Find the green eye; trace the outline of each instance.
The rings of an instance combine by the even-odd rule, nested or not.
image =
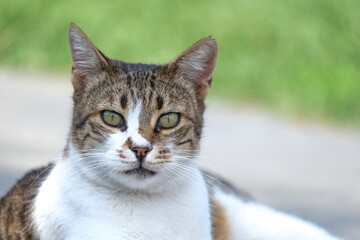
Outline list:
[[[120,114],[110,111],[103,111],[102,114],[102,118],[105,123],[113,127],[119,127],[123,125],[124,124],[124,120],[122,116]]]
[[[180,114],[178,113],[170,113],[163,115],[159,118],[158,122],[158,126],[162,129],[167,129],[176,127],[178,125],[180,118]]]

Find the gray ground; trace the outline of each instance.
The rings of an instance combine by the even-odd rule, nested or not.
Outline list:
[[[271,114],[245,108],[210,102],[206,114],[206,125],[202,153],[204,166],[230,180],[239,187],[248,191],[259,201],[278,209],[283,210],[314,222],[326,228],[331,232],[347,239],[360,239],[360,132],[324,126],[317,124],[281,118]],[[69,77],[30,73],[16,73],[0,69],[0,107],[1,111],[0,134],[0,195],[4,194],[25,171],[55,160],[64,146],[71,115],[71,95],[72,91]]]

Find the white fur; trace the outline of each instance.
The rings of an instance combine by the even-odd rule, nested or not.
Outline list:
[[[292,240],[340,240],[311,223],[307,222],[295,217],[269,208],[257,203],[244,201],[232,195],[217,191],[215,195],[216,200],[224,207],[226,216],[229,220],[231,233],[231,237],[229,240]]]
[[[129,240],[136,239],[158,240],[181,239],[211,239],[210,232],[210,222],[208,198],[205,184],[199,171],[193,172],[194,182],[185,182],[176,188],[169,189],[161,193],[154,194],[122,188],[116,190],[107,188],[99,185],[82,176],[69,159],[60,159],[40,188],[35,200],[34,217],[35,226],[40,235],[40,239],[50,240],[55,239],[125,239]]]
[[[120,149],[126,141],[130,137],[135,145],[140,146],[148,146],[150,145],[148,141],[139,134],[139,121],[140,115],[142,108],[142,103],[143,102],[139,101],[134,108],[130,108],[128,115],[127,123],[128,127],[127,131],[123,132],[119,131],[116,133],[111,135],[108,141],[110,151],[114,149]]]
[[[133,110],[129,112],[128,119],[128,123],[129,127],[127,133],[132,136],[131,137],[134,145],[137,146],[149,146],[150,144],[146,139],[142,137],[138,131],[139,131],[139,121],[140,115],[142,108],[142,103],[140,100]]]

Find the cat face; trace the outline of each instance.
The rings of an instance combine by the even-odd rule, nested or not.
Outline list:
[[[106,58],[90,41],[77,26],[71,25],[69,33],[70,47],[73,59],[73,67],[72,80],[74,88],[74,104],[73,121],[70,136],[68,153],[70,160],[76,164],[83,175],[94,181],[116,188],[120,185],[134,189],[149,189],[150,185],[162,182],[176,182],[186,179],[188,174],[196,167],[196,155],[199,149],[199,143],[203,123],[204,99],[210,86],[212,74],[216,62],[217,48],[216,42],[210,38],[206,38],[195,44],[168,65],[160,66],[156,65],[130,64]]]

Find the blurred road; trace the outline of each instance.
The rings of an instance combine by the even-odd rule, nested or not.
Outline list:
[[[229,106],[213,102],[209,102],[206,114],[206,124],[202,147],[202,164],[207,168],[227,178],[237,186],[251,193],[258,201],[317,223],[337,235],[347,239],[360,239],[360,132],[322,126],[317,124],[280,118],[271,114],[242,107]],[[56,76],[48,74],[20,73],[0,69],[0,107],[1,111],[0,134],[0,196],[5,193],[25,171],[55,160],[64,146],[71,115],[71,91],[70,76]]]

